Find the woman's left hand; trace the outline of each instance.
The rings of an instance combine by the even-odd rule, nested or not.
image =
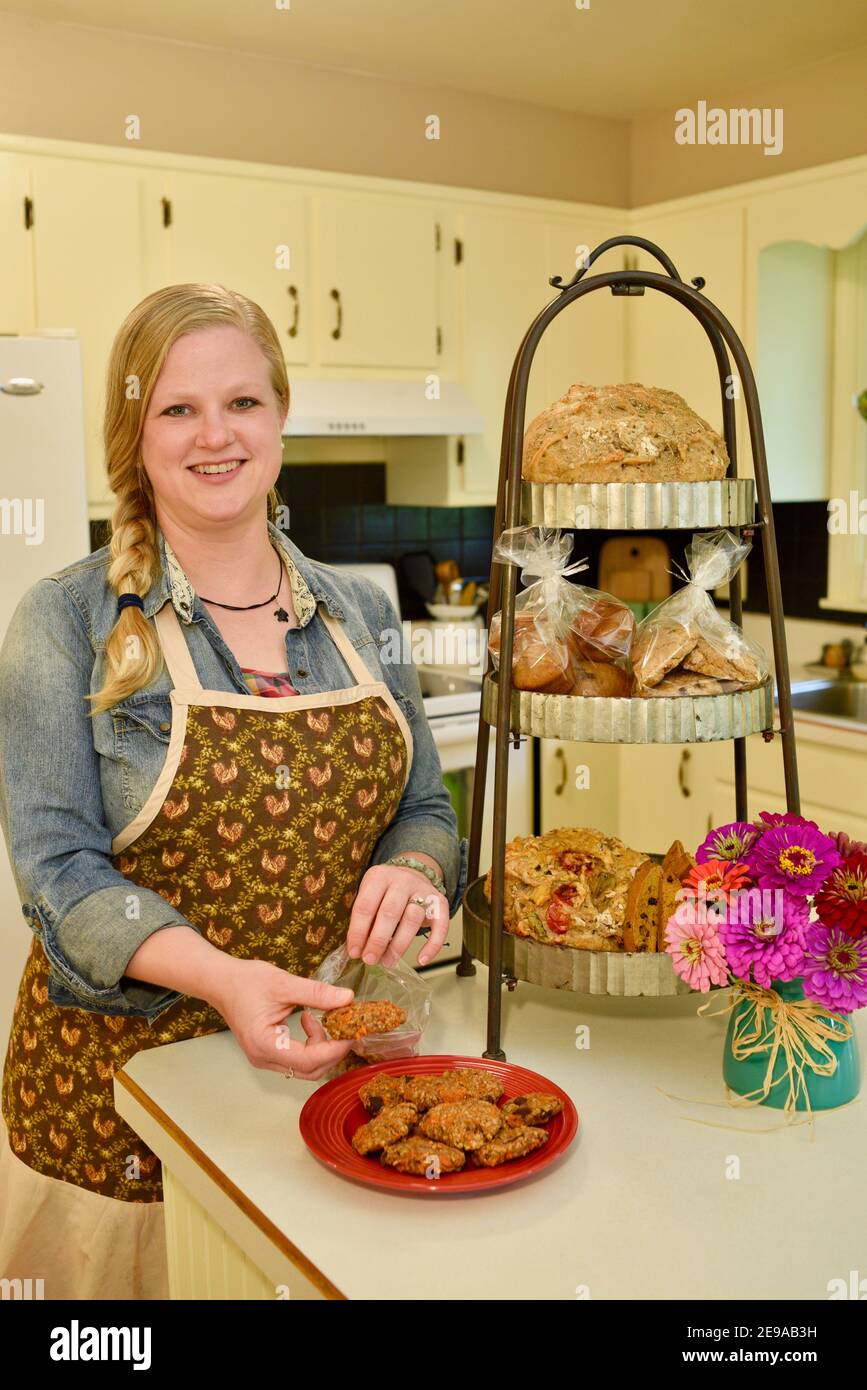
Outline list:
[[[435,890],[425,875],[413,868],[385,864],[371,866],[364,874],[353,906],[346,943],[349,956],[361,956],[366,964],[382,963],[391,966],[408,948],[426,921],[431,927],[430,936],[419,954],[418,964],[427,964],[439,951],[447,936],[449,921],[448,903],[445,897]],[[424,899],[424,904],[410,900]]]

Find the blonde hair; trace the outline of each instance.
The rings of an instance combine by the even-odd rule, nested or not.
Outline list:
[[[117,595],[132,593],[145,598],[160,568],[154,496],[140,454],[141,433],[153,390],[171,346],[186,333],[218,326],[235,326],[248,334],[260,347],[269,364],[271,384],[285,414],[289,406],[289,384],[279,339],[273,325],[261,307],[241,294],[217,284],[170,285],[146,297],[127,315],[114,340],[108,360],[103,434],[108,481],[116,499],[111,525],[109,584]],[[162,653],[152,624],[136,605],[123,608],[106,641],[107,674],[101,689],[91,696],[91,715],[104,711],[151,682],[162,669]],[[268,511],[273,520],[281,500],[275,488],[268,495]]]

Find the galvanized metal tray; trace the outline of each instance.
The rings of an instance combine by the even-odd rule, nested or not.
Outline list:
[[[773,728],[774,710],[773,684],[770,677],[753,690],[706,696],[608,698],[558,695],[512,690],[510,727],[512,732],[567,741],[615,743],[700,743],[738,738]],[[482,717],[489,725],[496,725],[498,700],[498,674],[490,672],[483,681],[481,709]]]
[[[582,530],[697,529],[747,525],[755,521],[755,487],[753,479],[726,479],[714,481],[638,483],[522,483],[522,514],[527,524]]]
[[[516,979],[546,987],[588,994],[623,996],[673,996],[692,992],[687,984],[675,973],[670,954],[592,951],[546,944],[502,932],[502,969]],[[470,883],[463,896],[463,939],[468,950],[475,959],[488,964],[490,905],[484,896],[484,875]]]

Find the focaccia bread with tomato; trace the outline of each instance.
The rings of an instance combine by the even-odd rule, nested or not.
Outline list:
[[[506,844],[504,874],[504,927],[509,933],[547,943],[579,949],[617,951],[624,950],[623,931],[626,902],[632,878],[649,856],[628,848],[622,841],[592,828],[562,827],[540,836],[518,836]],[[484,885],[485,897],[490,901],[492,873],[489,869]]]

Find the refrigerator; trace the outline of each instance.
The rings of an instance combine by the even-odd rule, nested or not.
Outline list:
[[[85,436],[80,342],[73,336],[28,336],[0,335],[0,643],[19,599],[36,581],[89,554],[90,550],[85,462]],[[32,935],[22,914],[5,844],[0,835],[0,1036],[4,1051],[21,972]]]

